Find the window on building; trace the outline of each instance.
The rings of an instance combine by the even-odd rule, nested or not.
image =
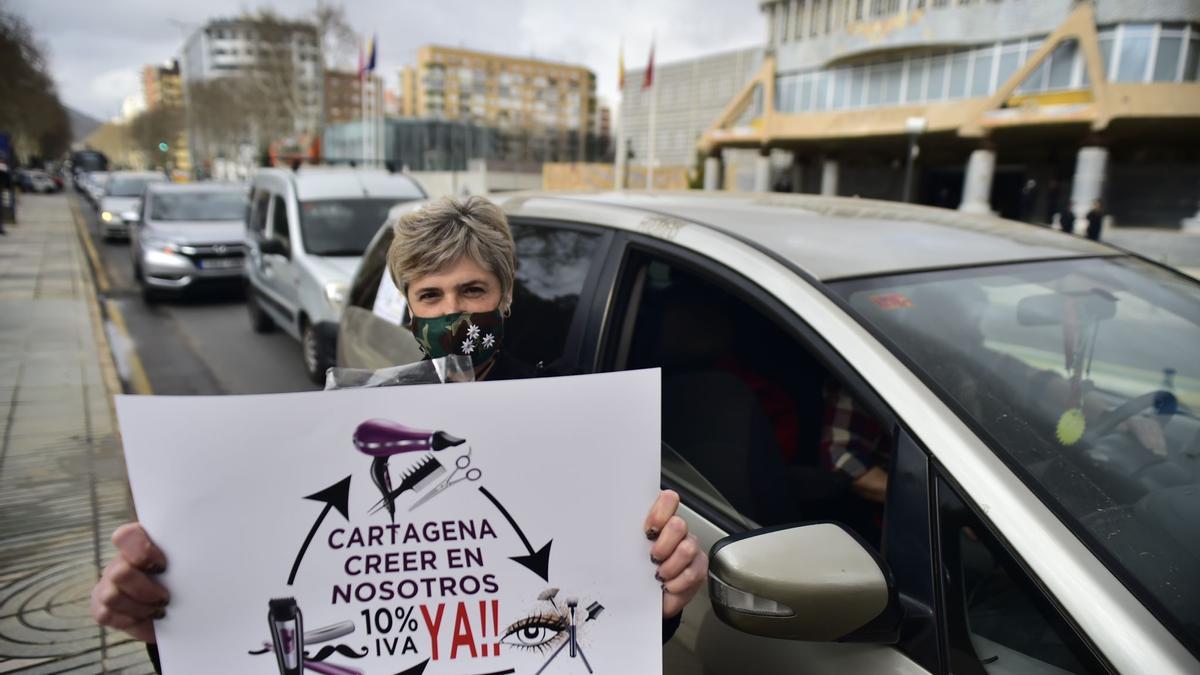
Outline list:
[[[929,58],[928,73],[926,92],[926,101],[943,101],[945,97],[946,72],[948,65],[949,57],[940,55]]]
[[[952,55],[950,63],[948,98],[952,100],[964,97],[966,93],[967,79],[970,54],[967,52],[961,52]]]
[[[925,83],[924,82],[927,71],[928,63],[928,59],[924,58],[917,58],[909,61],[907,65],[907,72],[906,89],[904,93],[904,101],[908,103],[916,103],[922,100]]]
[[[1130,24],[1121,26],[1120,46],[1115,80],[1121,82],[1141,82],[1145,80],[1153,45],[1153,25],[1139,24]]]
[[[1075,67],[1076,61],[1080,56],[1077,40],[1068,40],[1059,44],[1050,57],[1047,86],[1050,90],[1071,88],[1075,83],[1071,80]]]
[[[1159,82],[1176,81],[1179,70],[1180,59],[1183,51],[1183,31],[1168,31],[1164,29],[1158,43],[1152,79]]]
[[[993,89],[991,79],[994,60],[994,47],[988,47],[974,52],[971,70],[971,82],[969,96],[974,97],[980,97],[989,94]]]
[[[1200,77],[1200,38],[1196,37],[1192,37],[1189,41],[1186,54],[1183,75],[1183,81],[1197,81]],[[1195,35],[1195,28],[1193,28],[1193,35]]]

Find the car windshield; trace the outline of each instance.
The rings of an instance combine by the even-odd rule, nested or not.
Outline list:
[[[156,179],[145,177],[126,177],[118,176],[110,179],[106,188],[108,196],[119,197],[140,197],[146,184]]]
[[[244,219],[248,198],[244,190],[230,191],[163,193],[153,194],[150,207],[150,219],[157,221],[239,221]]]
[[[1023,264],[839,282],[830,285],[987,442],[1026,483],[1194,653],[1200,643],[1200,478],[1200,283],[1143,262],[1125,257]]]
[[[398,203],[407,200],[398,198],[382,199],[360,199],[318,200],[302,202],[300,206],[300,223],[305,249],[309,254],[329,256],[361,256],[371,239],[387,219],[389,210]]]

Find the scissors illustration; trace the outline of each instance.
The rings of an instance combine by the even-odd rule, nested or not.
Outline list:
[[[424,495],[412,503],[408,510],[411,511],[440,494],[454,484],[464,480],[473,481],[480,480],[482,473],[478,468],[468,468],[471,464],[470,452],[455,459],[455,470],[441,482],[433,487]],[[457,479],[454,478],[459,472],[465,470],[464,476]]]

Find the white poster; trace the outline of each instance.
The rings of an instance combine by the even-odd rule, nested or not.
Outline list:
[[[661,673],[661,592],[642,527],[659,486],[660,402],[658,370],[573,377],[254,396],[190,397],[118,397],[117,405],[138,517],[169,560],[162,580],[172,594],[167,616],[155,626],[164,672],[362,675],[548,673]]]

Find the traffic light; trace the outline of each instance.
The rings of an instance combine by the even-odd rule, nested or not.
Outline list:
[[[158,145],[158,149],[162,152],[166,153],[169,149],[169,145],[165,142],[160,142]]]

